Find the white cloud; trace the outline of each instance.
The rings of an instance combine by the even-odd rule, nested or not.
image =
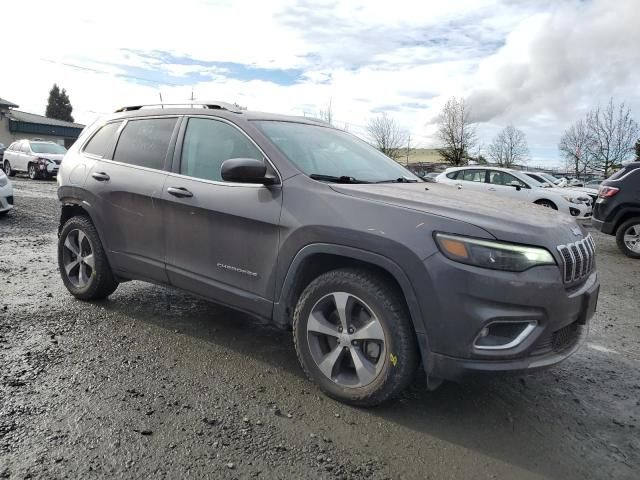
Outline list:
[[[419,2],[407,0],[343,2],[225,1],[184,0],[178,3],[122,0],[102,2],[20,0],[2,7],[5,18],[29,18],[29,36],[25,36],[24,22],[3,23],[5,47],[9,39],[20,39],[20,48],[3,49],[3,61],[16,75],[3,75],[0,96],[18,103],[26,110],[42,114],[50,86],[56,82],[69,91],[77,121],[89,123],[101,112],[110,112],[122,105],[158,101],[160,90],[165,101],[184,102],[194,92],[198,98],[236,101],[253,109],[297,114],[314,113],[332,99],[335,117],[359,134],[374,111],[386,109],[424,145],[434,145],[432,120],[449,95],[466,96],[484,123],[479,129],[487,145],[496,129],[510,122],[526,131],[535,160],[554,161],[558,137],[567,124],[590,106],[612,95],[631,104],[637,118],[640,114],[640,66],[636,47],[640,44],[640,10],[636,0],[531,2],[500,0],[445,2]],[[265,76],[252,79],[213,62],[224,62],[269,69],[300,69],[300,80],[292,85]]]

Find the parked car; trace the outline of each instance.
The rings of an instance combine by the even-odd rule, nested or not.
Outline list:
[[[548,188],[522,172],[504,168],[480,166],[451,167],[437,177],[438,182],[454,185],[469,190],[485,192],[500,196],[533,203],[545,207],[556,210],[582,220],[590,218],[592,213],[591,199],[586,195],[559,188]]]
[[[50,178],[56,175],[59,169],[60,164],[67,150],[63,147],[53,142],[37,140],[20,140],[11,144],[5,153],[3,161],[3,168],[7,176],[13,176],[17,172],[22,172],[27,173],[32,180]]]
[[[584,187],[584,182],[578,179],[570,179],[568,185],[570,187]]]
[[[594,208],[593,225],[605,234],[615,235],[618,247],[624,254],[632,258],[640,259],[640,162],[632,162],[627,164],[608,179],[602,182],[599,192],[599,197]]]
[[[6,146],[2,143],[0,143],[0,161],[2,161],[4,156],[4,153],[6,149]]]
[[[544,172],[537,172],[523,171],[523,173],[542,184],[550,187],[563,188],[565,192],[572,192],[577,195],[586,194],[590,196],[593,204],[594,204],[598,197],[598,189],[583,187],[566,187],[568,186],[559,187],[564,183],[552,175]]]
[[[13,190],[11,183],[8,178],[5,174],[4,171],[0,170],[0,216],[4,215],[10,211],[13,207],[14,203]]]
[[[431,183],[435,183],[436,181],[436,179],[439,174],[440,173],[435,172],[431,172],[426,174],[421,178],[426,181]]]
[[[58,180],[62,208],[57,256],[64,285],[79,300],[95,300],[109,296],[124,281],[134,279],[168,285],[291,328],[298,357],[305,372],[326,394],[341,401],[362,406],[375,405],[402,391],[412,380],[421,362],[431,389],[445,379],[457,380],[481,371],[534,370],[552,365],[572,355],[584,337],[597,301],[599,288],[593,239],[573,218],[504,198],[497,208],[494,196],[424,181],[358,138],[317,120],[246,111],[224,103],[212,103],[195,108],[166,106],[162,108],[126,107],[85,129],[63,161]]]
[[[590,180],[585,183],[584,187],[587,188],[598,190],[601,184],[602,184],[602,180]]]

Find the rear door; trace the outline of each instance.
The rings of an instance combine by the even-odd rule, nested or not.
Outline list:
[[[486,179],[486,170],[482,169],[466,169],[466,170],[459,172],[456,178],[456,183],[462,185],[462,188],[477,191],[485,191],[489,188],[485,181]]]
[[[240,128],[225,120],[208,117],[192,117],[185,120],[174,158],[174,171],[167,179],[162,196],[165,213],[166,262],[168,275],[172,284],[222,303],[263,316],[271,315],[275,269],[278,251],[280,214],[282,205],[281,185],[266,186],[259,184],[226,182],[221,177],[221,164],[229,158],[253,158],[266,161],[273,174],[277,174],[260,149]]]
[[[25,172],[27,171],[27,160],[26,149],[27,151],[26,141],[20,141],[16,147],[14,151],[13,159],[11,163],[14,170]]]
[[[165,251],[163,218],[160,201],[179,121],[179,116],[133,119],[117,124],[107,124],[88,142],[84,149],[87,154],[96,157],[87,180],[91,185],[87,188],[94,196],[101,224],[101,234],[113,268],[125,276],[166,283],[167,278],[164,266]],[[115,151],[111,154],[100,154],[100,142],[108,142],[111,135],[118,135]],[[102,131],[104,138],[99,137]]]

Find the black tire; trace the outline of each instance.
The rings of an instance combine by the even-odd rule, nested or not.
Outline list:
[[[89,218],[85,216],[75,216],[68,220],[63,227],[58,242],[58,262],[61,276],[65,286],[72,295],[78,299],[87,301],[104,299],[113,293],[119,285],[113,274],[101,242],[95,227]],[[63,258],[64,244],[69,233],[77,230],[81,231],[89,240],[94,258],[95,266],[92,270],[88,283],[85,287],[79,287],[73,284],[66,271]]]
[[[13,177],[15,176],[15,172],[13,170],[9,161],[7,160],[4,162],[3,169],[8,177]]]
[[[36,180],[40,178],[40,174],[38,173],[34,164],[29,164],[28,167],[28,175],[31,180]]]
[[[628,220],[618,227],[616,234],[616,242],[620,250],[628,257],[636,259],[640,259],[640,252],[632,250],[625,242],[624,238],[625,234],[631,228],[635,226],[636,227],[636,231],[640,232],[640,217],[636,217]],[[640,239],[639,241],[638,245],[640,245]]]
[[[383,277],[364,269],[346,268],[328,272],[318,277],[307,286],[300,297],[294,312],[293,327],[294,343],[299,360],[307,376],[320,387],[325,394],[341,402],[362,407],[369,407],[377,405],[395,396],[404,390],[414,378],[419,361],[419,357],[416,337],[406,305],[396,286]],[[386,348],[384,358],[380,357],[381,369],[373,381],[367,385],[355,387],[343,386],[324,375],[313,358],[307,337],[307,324],[311,311],[320,300],[334,292],[345,292],[363,300],[376,316],[384,332]]]
[[[535,202],[538,205],[555,210],[558,210],[557,206],[552,202],[549,200],[543,199]]]

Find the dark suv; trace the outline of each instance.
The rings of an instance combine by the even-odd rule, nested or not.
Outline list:
[[[618,247],[624,254],[632,258],[640,259],[640,162],[632,162],[627,164],[608,179],[602,182],[598,193],[599,197],[594,207],[592,222],[594,226],[606,234],[615,235]]]
[[[58,193],[62,206],[58,252],[61,276],[68,290],[80,300],[107,298],[122,281],[134,279],[169,285],[293,329],[295,347],[305,373],[332,397],[356,405],[374,405],[405,389],[421,363],[432,389],[444,379],[458,379],[475,372],[536,369],[560,362],[577,349],[596,306],[599,288],[593,239],[570,217],[540,207],[444,185],[426,183],[358,138],[314,119],[241,111],[224,102],[190,107],[126,107],[86,129],[62,162]]]

